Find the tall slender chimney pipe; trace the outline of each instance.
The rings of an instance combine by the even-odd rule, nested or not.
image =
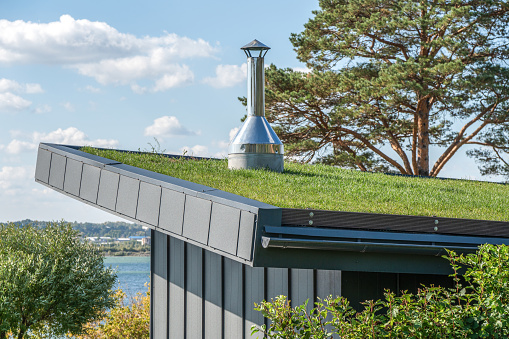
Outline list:
[[[266,168],[278,172],[282,172],[284,166],[283,161],[284,149],[283,145],[265,118],[264,66],[264,56],[270,48],[257,40],[253,41],[241,48],[246,54],[247,58],[248,74],[247,117],[240,129],[229,145],[228,166],[231,169],[243,169]]]

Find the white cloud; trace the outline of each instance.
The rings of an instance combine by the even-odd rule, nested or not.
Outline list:
[[[181,153],[186,155],[188,156],[192,156],[205,157],[209,156],[209,154],[208,147],[203,145],[194,145],[196,146],[188,147],[190,146],[185,146],[180,149]]]
[[[100,93],[101,90],[99,88],[89,85],[87,85],[84,89],[84,90],[89,92],[92,93]]]
[[[51,106],[45,104],[37,107],[34,111],[36,114],[40,114],[47,113],[51,112],[52,110]]]
[[[26,186],[28,181],[29,181],[33,178],[34,172],[33,167],[29,166],[23,167],[25,166],[10,167],[12,166],[3,166],[0,171],[0,189],[2,189],[2,193],[8,195],[13,195],[20,189]]]
[[[25,109],[29,107],[33,103],[21,97],[10,92],[5,92],[7,93],[0,93],[0,112],[3,111],[20,111]]]
[[[20,91],[22,87],[19,83],[13,80],[3,78],[1,79],[0,80],[0,92],[16,91]]]
[[[145,128],[144,132],[145,136],[159,137],[161,138],[177,136],[194,135],[198,133],[188,130],[186,127],[182,126],[178,120],[175,116],[162,116],[162,117],[155,119],[153,124]]]
[[[232,128],[229,132],[229,139],[231,142],[238,132],[240,128],[238,127],[234,127],[236,128]]]
[[[236,85],[246,80],[247,76],[247,64],[245,63],[240,66],[236,65],[218,65],[216,68],[216,76],[203,79],[203,82],[212,86],[216,88],[220,88],[231,87]]]
[[[24,93],[31,94],[40,93],[44,92],[40,84],[32,83],[25,84],[21,84],[16,81],[4,78],[0,78],[0,111],[20,111],[26,109],[31,106],[32,102],[14,93]]]
[[[211,57],[217,50],[201,38],[195,40],[169,33],[159,37],[148,36],[140,38],[130,34],[122,33],[104,22],[93,22],[85,19],[77,20],[69,15],[62,15],[59,21],[47,23],[38,23],[20,20],[14,21],[0,20],[0,63],[24,63],[57,64],[76,69],[80,74],[91,77],[102,84],[131,85],[140,79],[150,79],[156,81],[153,90],[160,91],[185,84],[193,79],[191,70],[185,65],[180,64],[181,60],[198,57]]]
[[[166,74],[156,81],[155,85],[153,89],[155,92],[164,91],[171,88],[181,86],[192,83],[194,79],[194,75],[187,66],[183,66],[171,73]]]
[[[87,135],[83,132],[74,127],[70,127],[66,129],[60,128],[56,130],[49,133],[45,133],[35,132],[32,135],[32,140],[36,143],[43,142],[64,144],[73,145],[87,145],[99,147],[116,147],[118,144],[118,140],[110,139],[100,139],[90,140]]]
[[[27,93],[29,94],[42,93],[44,92],[40,84],[34,83],[21,84],[14,80],[4,78],[0,78],[0,92],[8,92]]]
[[[42,85],[34,83],[30,83],[25,85],[26,91],[26,93],[30,94],[43,93],[44,91],[41,86]]]
[[[74,106],[69,102],[65,102],[61,103],[61,106],[65,108],[64,109],[70,112],[74,112],[75,110]]]
[[[63,144],[84,146],[87,145],[99,147],[112,148],[118,146],[118,140],[110,139],[89,139],[87,135],[83,132],[74,127],[70,127],[66,129],[60,128],[54,131],[48,133],[38,132],[33,132],[25,137],[26,140],[13,139],[8,145],[0,145],[0,150],[9,154],[18,154],[27,151],[32,151],[37,149],[39,143],[43,142]],[[19,131],[15,131],[11,134],[21,137],[24,136]]]
[[[9,154],[17,154],[21,153],[25,151],[29,151],[37,149],[37,144],[32,142],[14,139],[7,145],[0,148],[5,152]]]

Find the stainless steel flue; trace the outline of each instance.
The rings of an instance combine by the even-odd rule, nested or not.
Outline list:
[[[264,56],[270,48],[257,40],[253,41],[241,48],[246,53],[248,74],[247,117],[240,129],[229,145],[228,165],[230,169],[238,169],[267,168],[274,171],[283,172],[283,163],[284,147],[280,140],[265,118],[264,66]]]

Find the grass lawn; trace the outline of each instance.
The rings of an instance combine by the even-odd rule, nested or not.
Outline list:
[[[446,180],[426,178],[394,176],[376,173],[368,173],[322,165],[285,163],[285,173],[276,173],[263,170],[227,170],[227,160],[199,160],[171,159],[155,154],[122,153],[111,150],[101,150],[85,147],[83,151],[134,166],[216,188],[280,207],[293,208],[304,208],[359,212],[447,217],[509,221],[509,185],[461,180]]]

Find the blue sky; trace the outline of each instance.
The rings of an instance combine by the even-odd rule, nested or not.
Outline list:
[[[181,154],[184,150],[195,155],[212,156],[225,155],[230,134],[238,126],[245,111],[236,98],[246,94],[245,54],[238,48],[256,38],[272,48],[266,56],[266,63],[273,63],[281,67],[305,68],[297,59],[288,39],[291,33],[299,33],[318,5],[315,0],[246,1],[134,1],[130,0],[48,1],[2,0],[0,8],[0,222],[24,219],[84,221],[99,222],[118,219],[110,215],[35,184],[33,179],[37,144],[42,141],[69,144],[102,146],[136,150],[148,148],[156,137],[167,152]],[[473,161],[461,155],[443,169],[442,177],[481,178]]]

